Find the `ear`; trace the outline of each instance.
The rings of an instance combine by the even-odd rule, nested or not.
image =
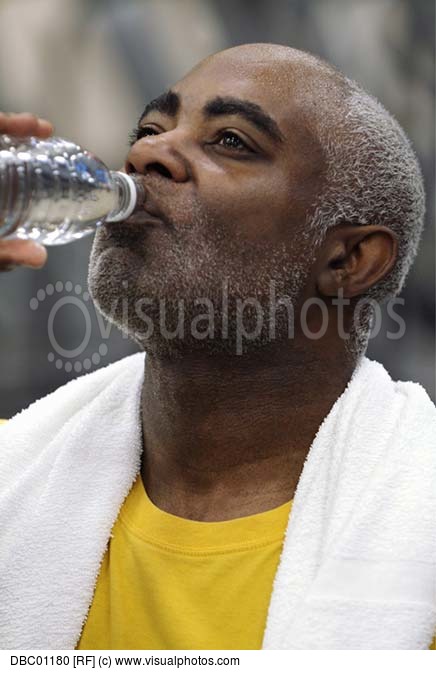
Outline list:
[[[337,296],[340,287],[343,291],[343,296],[349,298],[363,294],[383,278],[392,270],[398,255],[398,241],[394,232],[387,227],[372,225],[339,225],[328,232],[317,259],[315,280],[317,288],[320,294],[326,296]]]

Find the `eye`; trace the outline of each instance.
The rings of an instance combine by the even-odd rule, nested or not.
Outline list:
[[[228,149],[239,151],[245,151],[252,152],[253,150],[242,140],[238,134],[232,131],[225,131],[220,134],[219,140],[217,144]]]
[[[156,135],[160,132],[156,128],[149,126],[139,127],[133,129],[129,135],[129,145],[132,146],[136,142],[142,138],[151,135]]]

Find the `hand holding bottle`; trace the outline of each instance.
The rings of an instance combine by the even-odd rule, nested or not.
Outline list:
[[[29,240],[0,240],[0,271],[6,271],[17,266],[28,266],[34,268],[40,268],[45,264],[47,257],[46,249],[41,245]],[[0,112],[0,134],[5,133],[12,136],[34,136],[43,139],[53,135],[53,127],[51,123],[47,121],[29,113],[7,114]]]

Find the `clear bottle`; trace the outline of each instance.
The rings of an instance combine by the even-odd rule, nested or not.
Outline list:
[[[22,238],[35,240],[45,245],[55,245],[68,243],[94,232],[96,228],[105,222],[123,221],[143,204],[145,197],[141,182],[124,173],[110,170],[95,156],[72,142],[56,137],[51,137],[45,140],[32,137],[21,138],[7,135],[0,135],[0,238]]]

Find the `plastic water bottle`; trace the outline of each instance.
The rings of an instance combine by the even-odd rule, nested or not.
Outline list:
[[[55,245],[68,243],[91,233],[104,222],[114,222],[126,219],[143,204],[145,197],[141,181],[119,171],[111,171],[95,156],[72,142],[56,137],[52,137],[44,140],[33,137],[20,138],[7,135],[0,135],[0,238],[22,238],[35,240],[45,245]]]

